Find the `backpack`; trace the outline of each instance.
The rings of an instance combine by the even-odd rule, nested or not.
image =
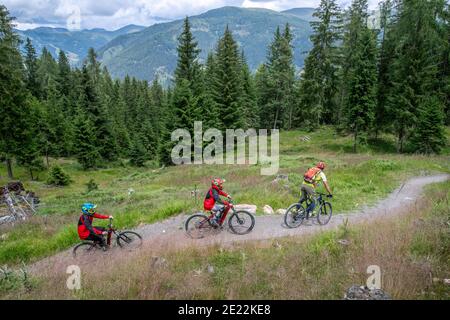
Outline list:
[[[314,178],[317,177],[315,176],[321,172],[320,168],[314,167],[309,169],[308,170],[304,175],[304,180],[308,183],[314,183]]]

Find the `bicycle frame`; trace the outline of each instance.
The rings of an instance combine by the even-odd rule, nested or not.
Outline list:
[[[109,223],[107,233],[108,231],[107,238],[107,245],[110,246],[111,244],[112,234],[114,234],[117,238],[117,230],[113,227],[112,223],[112,219],[108,219],[111,221]]]
[[[326,195],[322,193],[316,193],[316,195],[314,196],[316,204],[322,204],[326,201],[323,200],[324,195],[325,197]],[[306,200],[307,207],[311,204],[312,200],[312,197],[310,196],[308,196]],[[297,202],[300,203],[300,202],[301,201]]]
[[[230,204],[230,208],[227,213],[223,212],[221,218],[219,222],[219,225],[222,226],[231,210],[234,214],[235,210],[234,206],[231,202]],[[207,220],[208,222],[212,220],[215,216],[215,214],[213,213],[211,213]],[[224,210],[226,210],[226,207],[224,207]]]

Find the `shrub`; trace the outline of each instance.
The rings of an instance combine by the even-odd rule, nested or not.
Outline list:
[[[72,181],[70,177],[60,166],[56,165],[50,169],[49,175],[47,180],[47,184],[50,185],[61,186],[65,186],[69,185]]]
[[[98,190],[98,184],[93,180],[95,179],[90,179],[88,183],[86,185],[87,189],[87,193],[90,193],[91,191]]]

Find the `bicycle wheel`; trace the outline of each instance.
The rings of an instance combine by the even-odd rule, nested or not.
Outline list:
[[[306,216],[306,211],[302,205],[298,203],[295,203],[290,206],[287,210],[285,214],[284,221],[286,225],[290,228],[296,228],[300,226],[303,222]]]
[[[142,237],[138,233],[130,231],[126,231],[119,233],[117,236],[117,243],[121,248],[125,248],[129,250],[133,250],[141,247],[142,245]]]
[[[79,257],[83,258],[83,257],[87,258],[92,256],[95,255],[100,248],[94,243],[90,242],[84,242],[75,246],[72,253],[74,258],[79,258]]]
[[[250,213],[246,211],[235,211],[230,217],[228,221],[229,226],[232,231],[236,234],[242,235],[247,234],[253,230],[255,224],[255,220],[254,216]]]
[[[209,219],[206,215],[200,214],[196,214],[190,217],[189,217],[185,224],[185,230],[188,235],[192,238],[195,239],[199,239],[205,237],[206,234],[210,233],[213,229],[213,227]]]
[[[324,202],[321,206],[318,212],[317,217],[318,223],[321,225],[326,225],[330,220],[332,216],[332,207],[330,203],[326,202]]]

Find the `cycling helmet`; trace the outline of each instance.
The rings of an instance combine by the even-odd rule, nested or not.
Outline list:
[[[226,181],[223,179],[216,178],[212,180],[212,187],[216,189],[221,190],[223,189],[223,183]]]
[[[322,170],[324,170],[326,166],[324,162],[320,162],[315,166],[318,168]]]
[[[85,214],[89,215],[93,215],[96,211],[97,205],[90,203],[84,203],[82,206],[82,212]]]

